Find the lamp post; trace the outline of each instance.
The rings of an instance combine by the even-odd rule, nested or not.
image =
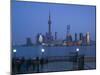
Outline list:
[[[76,48],[76,51],[79,52],[79,48]]]
[[[79,48],[76,48],[77,55],[79,55]]]
[[[16,74],[16,54],[17,50],[15,49],[13,49],[14,57],[14,61],[13,59],[14,65],[13,64],[14,67],[14,74]]]
[[[78,63],[79,65],[79,53],[80,49],[78,48],[76,48],[76,51],[77,55],[76,56],[77,60],[76,58],[77,63],[77,69],[80,69],[78,67],[79,67]]]
[[[16,58],[16,54],[17,50],[15,48],[14,50],[13,48],[14,58]]]
[[[43,69],[44,61],[44,55],[45,49],[43,48],[41,49],[42,55],[42,56],[40,60],[41,70],[43,73]]]
[[[42,54],[42,58],[45,51],[45,49],[43,47],[41,50]]]
[[[79,52],[80,51],[79,48],[76,48],[76,54],[77,60],[78,62]]]

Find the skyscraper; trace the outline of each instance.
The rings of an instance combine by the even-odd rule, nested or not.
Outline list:
[[[82,45],[83,41],[83,33],[80,33],[79,36],[79,44]]]
[[[79,36],[79,40],[83,40],[83,33],[80,33]]]
[[[90,33],[88,31],[86,34],[86,40],[88,46],[90,43]]]
[[[48,32],[51,37],[51,15],[49,10],[49,15],[48,26]]]
[[[38,45],[45,42],[45,36],[40,33],[38,33],[36,37],[36,44],[38,44]]]
[[[32,46],[33,44],[30,37],[29,37],[27,38],[26,39],[26,45],[28,46]]]
[[[70,25],[67,25],[67,36],[70,32]]]
[[[51,28],[51,22],[52,24],[51,19],[51,15],[49,10],[49,14],[48,27],[48,39],[47,40],[49,44],[53,39]]]
[[[75,41],[77,41],[77,33],[75,33]]]
[[[57,32],[55,32],[55,40],[57,40]]]
[[[39,32],[36,36],[36,44],[39,44],[39,39],[38,41],[40,33]]]
[[[67,41],[71,41],[70,29],[70,25],[67,25],[67,38],[66,36]]]
[[[41,33],[39,36],[39,39],[38,39],[41,44],[43,41],[43,37]]]

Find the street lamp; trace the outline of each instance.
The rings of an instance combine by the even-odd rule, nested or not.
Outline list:
[[[43,56],[43,52],[44,54],[45,50],[43,47],[41,50],[42,54],[42,58]]]
[[[16,49],[13,49],[13,52],[16,53]]]
[[[14,63],[14,67],[15,65],[14,70],[14,74],[16,74],[16,54],[17,50],[15,49],[13,49],[14,57],[14,61],[13,59]]]
[[[76,48],[76,51],[79,52],[79,48]]]
[[[41,52],[44,53],[45,51],[44,47],[43,49],[42,47]]]
[[[79,55],[79,53],[80,49],[78,48],[76,48],[77,55]]]
[[[14,56],[16,59],[16,54],[17,50],[15,49],[13,49]]]
[[[79,57],[79,53],[80,49],[78,48],[76,48],[76,65],[78,66]]]

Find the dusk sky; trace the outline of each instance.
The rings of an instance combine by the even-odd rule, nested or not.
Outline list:
[[[72,35],[74,40],[74,34],[77,33],[77,34],[82,33],[85,35],[86,35],[86,32],[90,32],[91,39],[94,40],[95,40],[95,23],[96,15],[95,17],[96,11],[96,10],[95,6],[86,6],[80,5],[64,4],[54,4],[44,3],[28,2],[14,2],[16,1],[12,2],[12,7],[11,5],[12,11],[12,15],[11,13],[12,21],[12,38],[13,44],[24,44],[26,42],[26,38],[29,37],[31,38],[33,43],[35,42],[35,40],[37,33],[40,33],[45,34],[45,32],[48,32],[48,26],[49,10],[51,14],[51,20],[52,24],[51,25],[52,33],[54,36],[54,32],[58,32],[58,39],[65,39],[66,35],[67,27],[67,25],[70,25],[71,27],[70,32]]]

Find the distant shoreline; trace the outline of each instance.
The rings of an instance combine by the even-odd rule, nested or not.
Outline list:
[[[51,46],[49,45],[50,46],[42,45],[15,45],[11,47],[34,47],[38,46],[49,47],[73,47],[76,46],[77,47],[88,46],[86,47],[91,46],[96,46],[96,44],[93,44],[89,45],[79,45],[81,46],[75,45],[70,46],[58,45]]]

